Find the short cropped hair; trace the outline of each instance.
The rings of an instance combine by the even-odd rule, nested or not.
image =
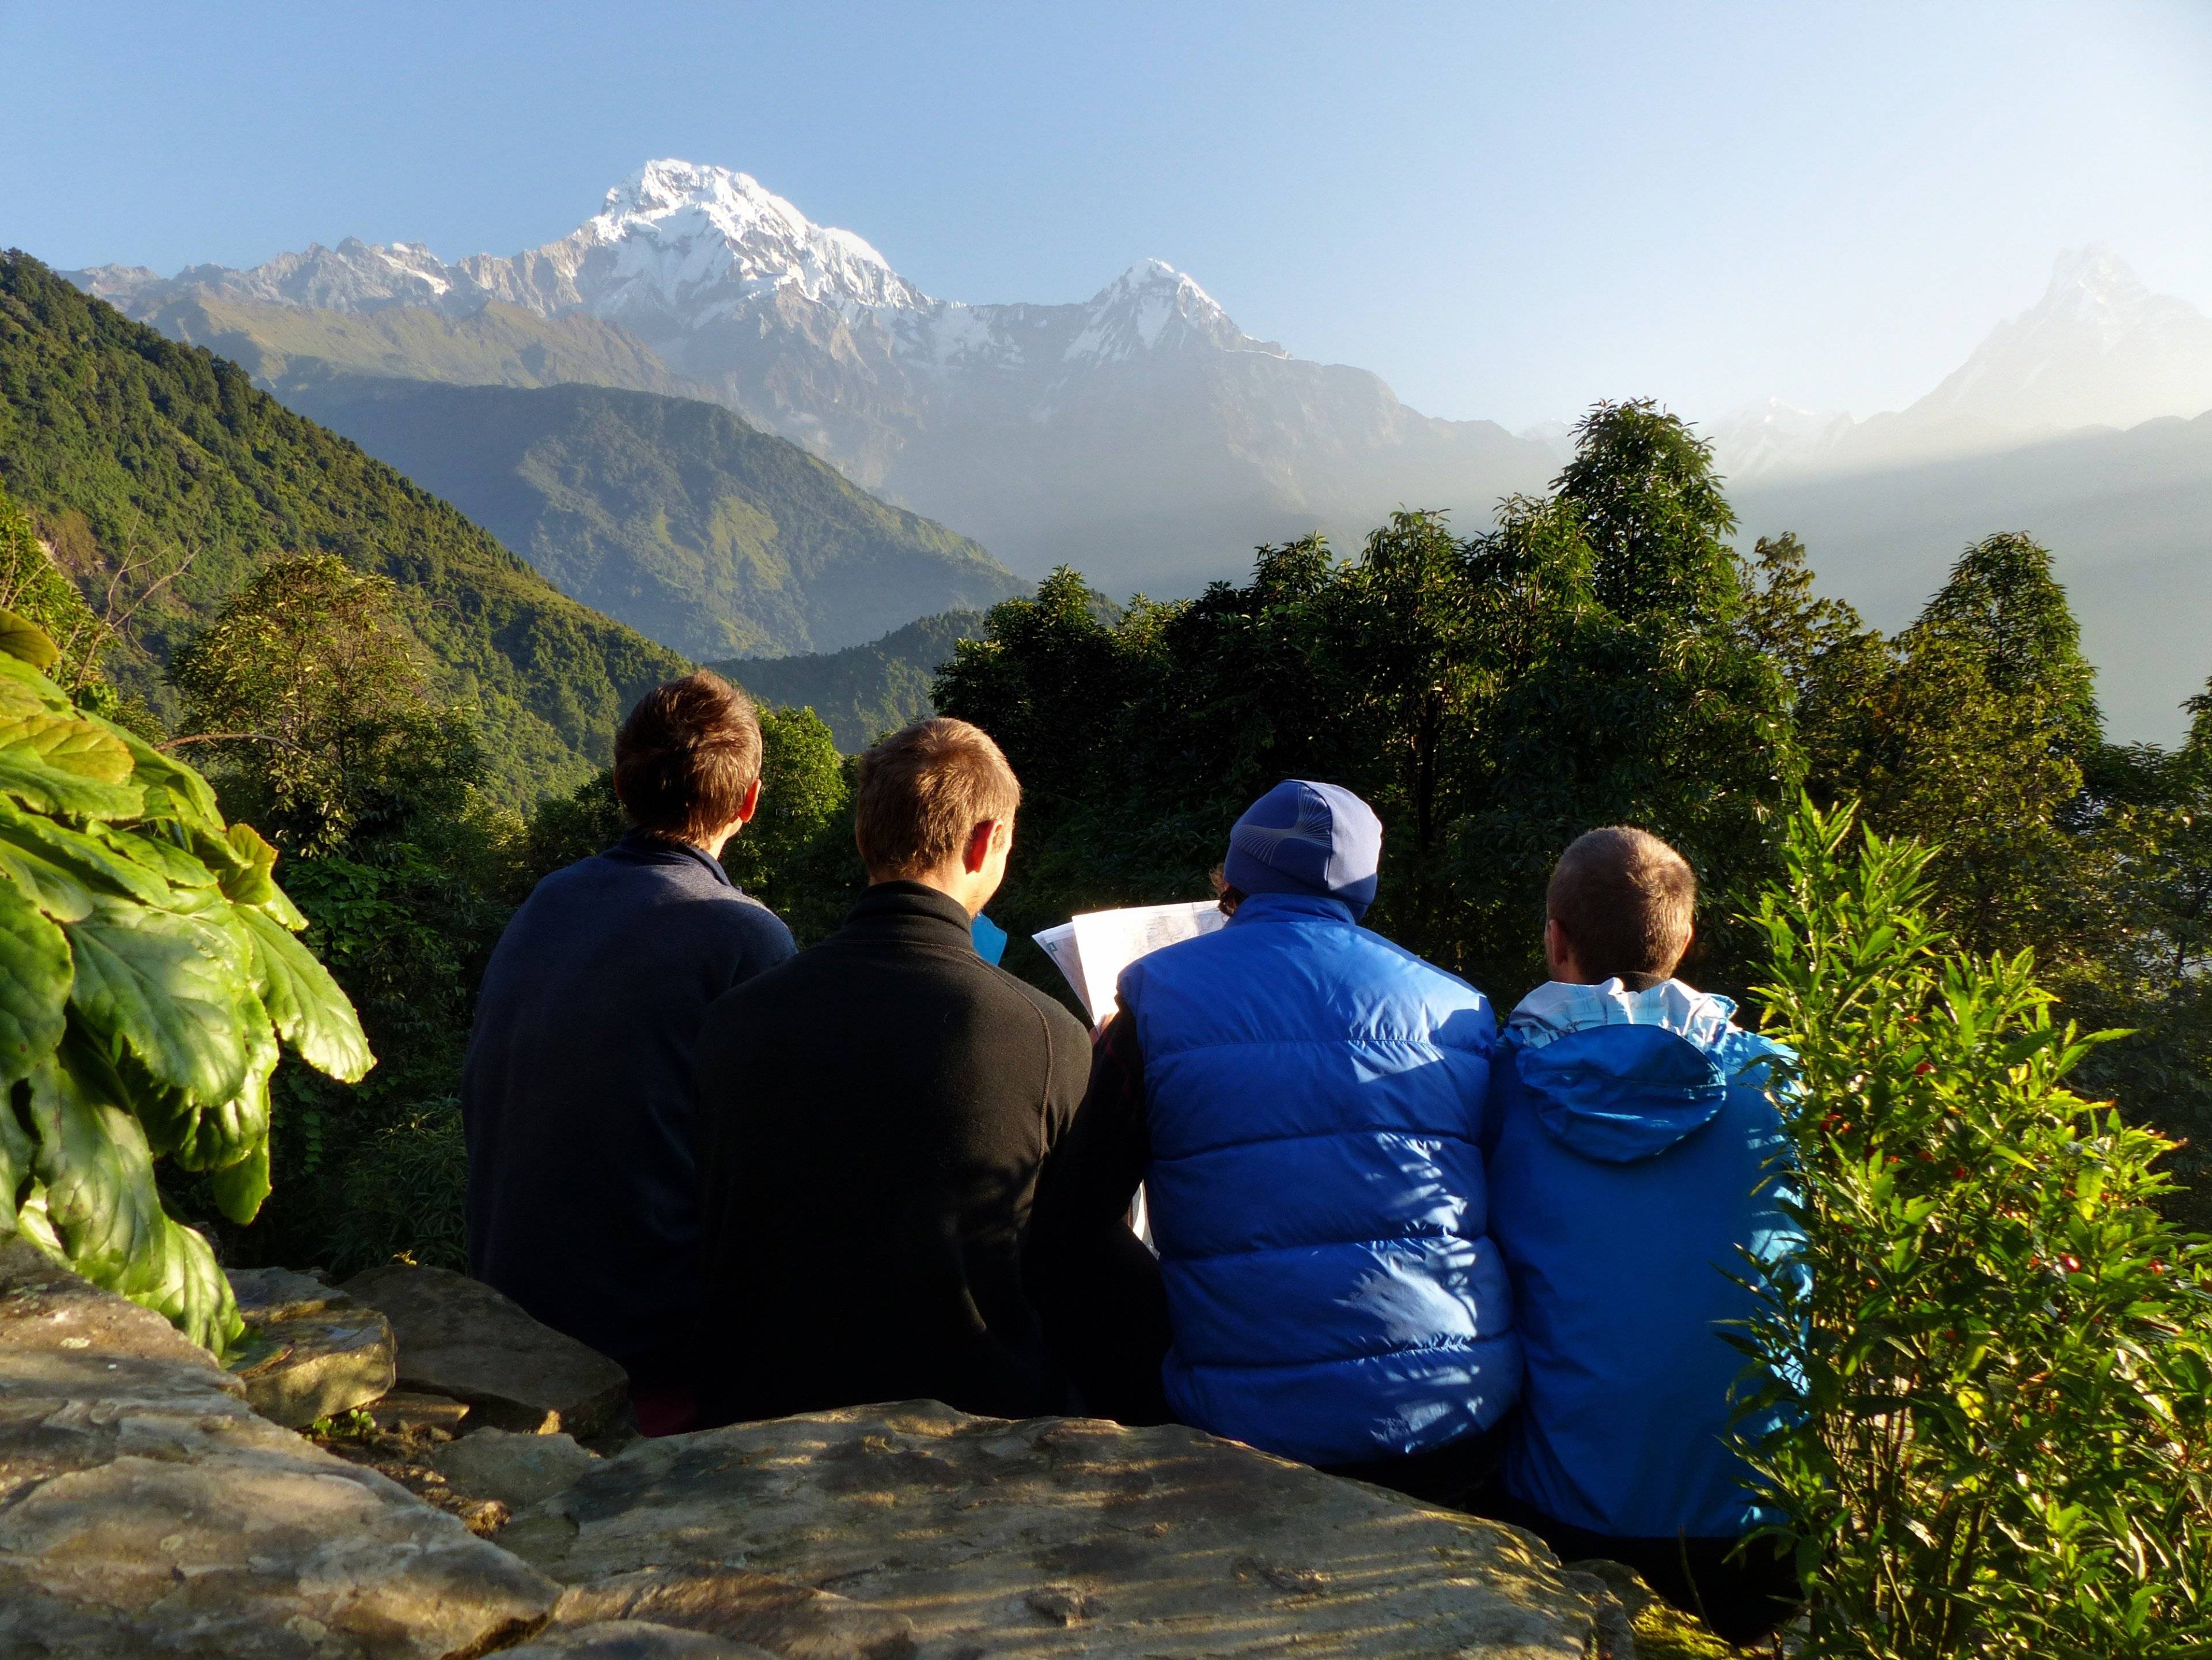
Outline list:
[[[1612,826],[1589,831],[1571,843],[1555,866],[1547,893],[1547,913],[1565,934],[1581,972],[1595,982],[1634,975],[1665,976],[1671,974],[1691,944],[1697,893],[1696,876],[1682,856],[1660,838],[1630,826]]]
[[[614,787],[629,824],[642,830],[677,839],[702,842],[735,821],[762,768],[763,742],[757,715],[748,695],[710,671],[702,670],[657,687],[641,700],[624,721],[615,742]]]
[[[860,758],[854,836],[872,879],[901,879],[938,869],[962,851],[979,823],[1012,819],[1021,801],[1020,786],[1000,747],[984,731],[965,721],[941,717],[922,721],[884,738]]]

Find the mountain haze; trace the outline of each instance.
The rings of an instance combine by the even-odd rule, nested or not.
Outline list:
[[[1190,592],[1211,577],[1242,575],[1252,544],[1322,527],[1355,538],[1400,504],[1452,508],[1474,529],[1503,494],[1540,486],[1555,468],[1550,453],[1489,423],[1437,421],[1407,408],[1368,371],[1309,362],[1244,333],[1194,279],[1156,260],[1139,264],[1085,302],[974,306],[927,296],[853,232],[818,226],[744,173],[659,160],[608,192],[602,210],[567,237],[512,257],[478,255],[445,264],[417,245],[316,246],[244,272],[197,266],[167,280],[134,268],[96,267],[76,279],[144,317],[183,300],[387,316],[397,307],[465,319],[502,303],[548,320],[587,313],[644,344],[677,375],[832,462],[855,483],[973,537],[1027,575],[1071,562],[1109,591]],[[422,368],[412,378],[460,378]]]
[[[1892,467],[2015,447],[2092,427],[2125,429],[2165,417],[2192,417],[2212,410],[2212,317],[2180,298],[2156,294],[2108,248],[2094,246],[2059,256],[2044,295],[2033,308],[1998,324],[1958,368],[1908,407],[1855,422],[1848,414],[1802,410],[1776,398],[1732,412],[1709,428],[1723,471],[1741,481],[1773,474]]]

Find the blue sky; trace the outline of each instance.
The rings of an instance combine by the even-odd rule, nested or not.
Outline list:
[[[1147,255],[1189,270],[1247,329],[1309,356],[1372,368],[1421,410],[1517,423],[1571,413],[1600,396],[1656,395],[1698,417],[1767,395],[1863,414],[1910,402],[1956,364],[1995,321],[2033,302],[2060,248],[2105,240],[2156,287],[2212,308],[2212,3],[1737,4],[939,6],[540,3],[131,5],[0,0],[0,239],[54,263],[248,264],[313,240],[424,240],[443,256],[518,250],[572,229],[615,180],[654,155],[745,169],[820,221],[857,229],[926,290],[968,301],[1080,299]]]

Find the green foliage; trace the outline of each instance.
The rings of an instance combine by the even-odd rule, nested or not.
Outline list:
[[[725,846],[721,860],[734,881],[778,913],[802,942],[810,943],[835,930],[866,883],[851,833],[852,779],[827,727],[809,708],[760,712],[763,743],[762,795],[757,816]]]
[[[163,669],[175,648],[275,556],[321,553],[394,582],[401,622],[422,648],[438,700],[473,706],[493,786],[520,801],[576,785],[604,763],[620,714],[644,690],[684,668],[674,654],[568,599],[451,508],[256,389],[238,366],[170,340],[82,294],[26,254],[0,253],[0,485],[55,533],[56,556],[80,586],[104,594],[114,582],[131,639],[108,652],[105,668],[121,692],[173,714]]]
[[[177,649],[169,672],[184,701],[188,743],[201,745],[234,811],[265,826],[280,846],[305,854],[331,850],[356,833],[386,827],[414,813],[453,812],[483,763],[467,713],[429,707],[419,648],[398,622],[398,587],[387,578],[361,573],[333,555],[277,559],[233,598],[209,625]]]
[[[358,1080],[374,1062],[351,1006],[325,970],[292,936],[303,921],[270,878],[276,854],[248,825],[224,824],[205,781],[131,733],[76,708],[36,666],[56,661],[56,648],[20,617],[0,617],[0,1233],[19,1232],[90,1280],[161,1311],[195,1340],[220,1352],[241,1331],[233,1299],[204,1238],[171,1216],[155,1183],[155,1159],[202,1174],[210,1201],[235,1224],[252,1220],[269,1191],[270,1083],[283,1044],[336,1079]]]
[[[600,386],[438,386],[380,380],[343,380],[294,392],[289,400],[470,514],[568,593],[684,654],[702,658],[814,649],[869,639],[924,614],[987,605],[1025,587],[974,541],[866,494],[821,459],[716,404]]]
[[[1597,409],[1555,498],[1507,502],[1496,532],[1462,541],[1435,514],[1401,514],[1370,538],[1359,560],[1340,563],[1317,538],[1261,550],[1251,584],[1173,605],[1135,600],[1118,620],[1102,619],[1079,577],[1065,571],[989,613],[988,642],[963,643],[939,678],[939,707],[990,730],[1012,758],[1026,792],[1013,883],[994,912],[1019,934],[1087,907],[1198,896],[1238,811],[1283,775],[1323,777],[1360,791],[1384,818],[1387,851],[1373,926],[1486,984],[1538,978],[1542,885],[1560,846],[1584,829],[1621,820],[1645,824],[1680,844],[1707,882],[1714,917],[1748,898],[1768,868],[1771,827],[1801,775],[1784,677],[1739,626],[1744,598],[1708,455],[1678,420],[1640,404]],[[1723,924],[1706,961],[1725,983],[1743,958]]]
[[[827,724],[840,751],[857,754],[884,734],[933,714],[933,687],[937,672],[963,641],[982,639],[986,624],[981,612],[957,611],[921,618],[872,642],[829,654],[772,658],[745,658],[709,665],[765,704],[786,708],[811,708]]]
[[[2212,1541],[2212,1247],[2161,1219],[2169,1143],[2072,1092],[2068,1079],[2100,1042],[2057,1019],[2027,955],[1982,957],[1958,947],[1930,913],[1929,852],[1869,831],[1854,842],[1854,816],[1805,806],[1790,827],[1785,881],[1763,900],[1756,920],[1768,951],[1765,1028],[1799,1057],[1784,1102],[1796,1146],[1803,1250],[1756,1277],[1767,1304],[1746,1340],[1768,1383],[1747,1403],[1749,1422],[1781,1421],[1755,1448],[1814,1600],[1809,1655],[1911,1660],[1967,1654],[2095,1660],[2201,1654],[2212,1641],[2207,1574]]]

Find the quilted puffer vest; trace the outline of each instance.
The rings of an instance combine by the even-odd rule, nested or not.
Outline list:
[[[1143,1054],[1152,1158],[1146,1181],[1175,1336],[1164,1377],[1170,1402],[1185,1422],[1310,1463],[1340,1463],[1432,1450],[1493,1424],[1516,1400],[1522,1366],[1504,1269],[1486,1232],[1486,1194],[1480,1134],[1496,1021],[1480,992],[1355,924],[1347,906],[1328,898],[1264,893],[1246,897],[1226,927],[1142,958],[1124,973],[1118,989]]]

